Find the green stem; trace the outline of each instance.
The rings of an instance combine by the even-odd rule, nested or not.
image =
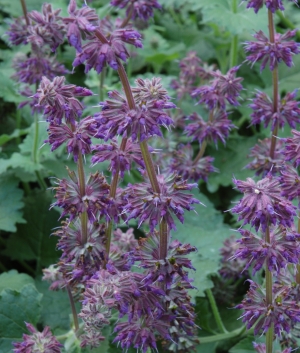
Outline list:
[[[75,334],[77,333],[79,329],[79,325],[77,313],[75,305],[73,296],[70,288],[68,284],[67,286],[66,286],[70,303],[73,317],[74,324],[75,330]]]
[[[238,35],[234,35],[231,42],[230,53],[229,69],[237,65],[238,61],[238,42],[239,38]],[[232,0],[232,11],[235,15],[237,13],[238,9],[238,5],[237,0]]]
[[[104,84],[106,73],[106,68],[104,67],[100,75],[100,79],[99,92],[99,97],[101,102],[105,101],[104,100]]]
[[[269,270],[267,264],[265,269],[266,275],[266,303],[267,307],[272,307],[273,297],[272,278],[272,274]],[[274,325],[272,324],[270,328],[268,330],[266,334],[266,353],[272,353],[273,351],[273,343],[274,329]],[[270,243],[270,232],[269,225],[266,230],[266,233],[265,237],[266,243]]]
[[[82,199],[84,197],[86,193],[85,188],[85,176],[83,164],[83,158],[81,152],[79,152],[77,165],[78,171],[79,185],[80,195]],[[80,215],[81,222],[82,238],[82,242],[84,245],[87,241],[87,232],[88,234],[87,227],[88,221],[87,212],[82,212],[81,217]]]
[[[206,291],[205,291],[211,307],[212,309],[213,314],[218,327],[221,332],[224,333],[228,334],[228,332],[225,327],[224,325],[218,309],[215,299],[211,290],[212,289],[206,289]]]
[[[211,336],[204,337],[200,337],[199,339],[202,344],[215,342],[232,338],[237,337],[241,335],[245,332],[246,328],[244,325],[243,327],[227,333],[224,333]]]
[[[201,147],[198,153],[193,162],[194,165],[202,158],[205,152],[207,146],[207,142],[205,139],[202,143]],[[212,109],[209,114],[209,122],[212,122],[214,118],[214,109]]]

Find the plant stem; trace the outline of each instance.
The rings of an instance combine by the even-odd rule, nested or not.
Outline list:
[[[22,8],[22,9],[26,23],[26,25],[29,25],[30,23],[27,15],[27,11],[26,4],[25,0],[20,0]]]
[[[77,313],[74,301],[73,296],[70,289],[69,285],[66,286],[68,294],[71,307],[73,318],[75,330],[75,335],[79,329],[79,325]]]
[[[83,158],[81,152],[79,152],[78,157],[77,167],[78,169],[79,187],[81,199],[82,198],[84,197],[86,193],[85,188],[85,176],[83,164]],[[87,233],[88,233],[87,229],[87,225],[88,221],[87,213],[86,211],[82,213],[80,217],[81,221],[82,238],[82,242],[84,245],[87,241]]]
[[[200,343],[204,344],[207,343],[215,342],[223,340],[232,338],[237,337],[241,335],[245,332],[246,328],[244,325],[242,328],[239,328],[233,331],[226,333],[219,334],[205,337],[200,337]],[[248,332],[249,334],[249,331]]]
[[[272,306],[273,298],[272,277],[272,273],[273,272],[269,271],[267,264],[265,268],[266,278],[266,303],[267,307]],[[270,328],[268,330],[266,334],[266,353],[272,353],[273,349],[273,341],[274,329],[274,325],[272,324]],[[266,230],[265,238],[266,242],[270,244],[270,232],[269,225]]]
[[[238,35],[234,35],[231,42],[230,53],[229,69],[237,65],[238,59],[238,39],[239,39]],[[237,13],[238,9],[238,7],[237,0],[232,0],[232,11],[235,15]]]
[[[297,284],[300,284],[300,259],[297,265],[296,281]],[[299,211],[298,222],[298,227],[297,232],[300,233],[300,213]]]
[[[124,28],[129,22],[131,19],[133,13],[134,7],[133,7],[134,5],[132,4],[129,11],[127,16],[122,23],[120,27],[120,28]]]
[[[101,102],[104,101],[104,84],[106,73],[106,68],[104,67],[100,75],[99,93],[99,98]]]
[[[227,334],[228,332],[225,327],[222,321],[215,299],[211,290],[212,289],[206,289],[205,291],[211,307],[215,320],[220,331]]]
[[[198,153],[193,162],[194,165],[202,158],[205,152],[207,146],[207,142],[205,139],[202,143],[201,147]],[[214,109],[212,109],[209,114],[209,122],[212,122],[214,118]]]
[[[276,65],[272,72],[273,94],[273,113],[277,112],[278,108],[279,89],[278,88],[278,66],[276,63]],[[268,20],[269,34],[269,38],[271,43],[275,43],[275,29],[273,17],[273,13],[269,10],[268,11]],[[279,123],[278,119],[272,135],[271,141],[270,156],[272,160],[274,157],[277,139]]]

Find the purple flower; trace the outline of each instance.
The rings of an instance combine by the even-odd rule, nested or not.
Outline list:
[[[134,234],[134,230],[133,228],[129,228],[126,232],[124,232],[119,228],[117,228],[117,230],[113,232],[113,238],[114,244],[115,244],[123,251],[127,251],[134,250],[138,245],[138,241],[135,239]]]
[[[189,211],[195,209],[190,205],[201,203],[190,194],[183,193],[184,190],[190,190],[198,185],[194,184],[188,184],[179,177],[174,175],[165,176],[161,173],[157,178],[160,189],[160,193],[155,193],[152,188],[150,182],[146,182],[129,186],[127,189],[129,203],[125,207],[123,211],[129,213],[127,221],[134,218],[139,218],[139,226],[147,220],[149,220],[150,230],[153,231],[156,226],[164,219],[170,228],[176,230],[176,226],[172,216],[173,213],[183,224],[184,218],[184,209]]]
[[[145,102],[158,101],[163,101],[167,102],[167,101],[171,100],[166,89],[164,89],[161,83],[161,78],[159,77],[153,77],[150,81],[150,79],[140,79],[135,80],[137,87],[132,88],[132,92],[134,96],[135,102],[137,105],[141,105]]]
[[[89,328],[86,332],[79,337],[81,341],[80,345],[81,347],[85,347],[89,346],[91,350],[92,349],[98,347],[102,344],[100,343],[105,340],[105,338],[101,333]],[[91,316],[96,313],[92,311],[95,309],[92,307],[90,308],[90,314]],[[104,311],[103,317],[103,321],[104,321],[105,313]],[[87,314],[88,313],[88,309],[86,309]],[[97,319],[96,317],[96,319],[95,322]]]
[[[7,34],[9,38],[10,43],[13,45],[27,44],[28,42],[28,38],[29,34],[28,27],[24,18],[25,17],[18,17],[20,18],[15,18],[11,24],[10,25],[9,31],[7,31]]]
[[[276,113],[274,110],[273,103],[269,96],[265,93],[258,91],[253,101],[249,106],[254,112],[250,115],[252,118],[252,125],[261,123],[262,121],[264,123],[264,127],[268,127],[269,123],[272,122],[271,130],[274,130],[278,123],[280,128],[284,128],[285,120],[292,128],[296,128],[296,124],[300,122],[300,113],[299,102],[295,100],[297,93],[297,89],[291,93],[287,93],[284,98],[278,100],[278,105]]]
[[[29,105],[31,109],[32,114],[42,114],[43,110],[43,108],[42,107],[38,105],[38,98],[34,96],[34,93],[29,86],[25,86],[18,92],[22,95],[30,99],[24,101],[19,104],[18,107],[20,109],[27,105]]]
[[[235,77],[236,73],[241,66],[237,66],[232,68],[223,76],[219,70],[210,73],[214,78],[209,85],[201,86],[193,91],[191,95],[194,97],[200,96],[199,103],[205,103],[209,110],[219,107],[225,110],[226,104],[226,99],[229,104],[236,106],[239,105],[238,100],[240,92],[243,88],[240,82],[244,79],[240,77]]]
[[[279,274],[280,271],[287,268],[288,264],[297,264],[300,253],[300,247],[299,243],[300,235],[292,230],[287,230],[282,227],[278,227],[277,229],[271,229],[270,234],[270,242],[267,241],[247,230],[238,229],[242,236],[242,238],[238,240],[239,246],[233,258],[235,259],[239,258],[247,261],[245,268],[246,270],[253,264],[253,275],[258,271],[266,264],[267,267],[271,272]]]
[[[83,106],[74,96],[89,96],[94,94],[91,91],[85,88],[69,84],[70,85],[65,85],[65,77],[55,77],[52,82],[47,77],[43,77],[37,92],[33,97],[34,99],[38,99],[38,105],[44,107],[44,115],[46,115],[47,119],[50,123],[61,124],[64,117],[66,122],[74,124],[77,118],[82,114]]]
[[[60,353],[63,345],[59,343],[55,336],[53,336],[48,326],[45,327],[42,332],[37,331],[30,323],[25,323],[27,328],[31,333],[31,335],[23,334],[23,342],[13,342],[14,350],[13,348],[14,353],[33,353],[37,352],[52,353]]]
[[[164,110],[175,108],[175,104],[161,100],[154,100],[142,102],[140,105],[137,105],[135,110],[130,109],[125,98],[117,91],[112,91],[108,94],[110,99],[99,104],[102,106],[102,112],[94,116],[100,125],[98,132],[99,138],[104,136],[104,140],[113,139],[117,134],[127,138],[131,136],[133,143],[137,140],[143,141],[151,136],[162,136],[159,125],[168,126],[172,125],[173,121]]]
[[[285,40],[295,36],[297,30],[288,31],[282,35],[278,33],[275,34],[275,42],[273,43],[270,42],[268,37],[261,31],[260,31],[253,35],[257,40],[256,42],[245,42],[245,48],[246,52],[250,52],[250,55],[247,56],[247,61],[251,62],[252,65],[258,61],[262,61],[260,69],[263,70],[269,61],[270,69],[272,72],[277,65],[277,64],[284,61],[287,66],[290,67],[293,65],[292,59],[292,55],[300,53],[300,44],[293,41],[287,41]]]
[[[77,52],[82,52],[82,43],[81,38],[91,37],[90,32],[94,30],[98,24],[99,18],[94,9],[92,9],[88,6],[84,6],[77,10],[76,0],[70,0],[68,8],[69,17],[63,18],[63,22],[67,25],[67,37],[69,42],[71,46],[75,47]]]
[[[279,172],[281,168],[285,163],[283,153],[283,140],[277,140],[273,158],[270,157],[271,139],[267,138],[263,140],[259,140],[259,143],[254,146],[251,150],[250,154],[247,156],[255,159],[245,167],[251,170],[256,170],[256,175],[260,175],[265,176],[269,173],[275,175]]]
[[[54,57],[50,57],[40,52],[33,52],[31,57],[27,58],[24,54],[20,54],[15,57],[13,61],[13,67],[16,71],[12,78],[17,81],[29,84],[33,84],[41,82],[43,76],[44,76],[51,80],[56,76],[60,75],[64,75],[69,72],[63,65],[56,61]]]
[[[146,21],[151,17],[153,17],[153,9],[161,9],[161,5],[155,0],[111,0],[111,5],[114,6],[121,8],[126,8],[126,14],[128,17],[131,13],[131,19],[135,19],[139,18],[145,21]]]
[[[196,164],[193,160],[193,147],[189,144],[185,145],[180,145],[178,150],[173,152],[173,157],[170,162],[169,167],[169,171],[172,173],[176,173],[181,176],[185,180],[192,180],[197,182],[201,179],[207,181],[208,176],[210,173],[217,172],[217,169],[213,165],[214,158],[209,156],[203,157],[196,161]]]
[[[92,223],[97,220],[97,214],[103,215],[107,215],[107,205],[110,201],[107,199],[109,192],[109,186],[106,181],[105,177],[98,172],[90,175],[86,182],[85,189],[85,195],[81,195],[79,181],[75,172],[68,170],[70,180],[64,179],[60,180],[57,184],[59,185],[53,188],[56,192],[55,196],[56,200],[51,207],[57,206],[63,208],[62,217],[69,215],[71,221],[84,212],[87,212],[89,220]]]
[[[48,44],[53,52],[56,51],[57,47],[64,42],[65,26],[59,23],[60,17],[58,16],[61,10],[62,9],[52,10],[52,4],[44,3],[42,7],[42,14],[37,11],[32,11],[28,13],[28,17],[33,21],[34,25],[28,27],[29,29],[30,35],[27,40],[32,43],[38,47],[45,46],[43,45]]]
[[[289,165],[285,165],[280,171],[281,175],[280,180],[282,190],[281,194],[285,197],[290,200],[292,200],[298,197],[299,199],[300,195],[300,178],[296,169]]]
[[[293,137],[282,139],[285,143],[284,156],[285,154],[285,160],[289,161],[293,161],[293,165],[296,169],[300,164],[300,132],[296,130],[291,130]]]
[[[43,275],[42,280],[45,281],[50,282],[51,284],[49,288],[49,290],[58,290],[63,289],[66,285],[66,281],[63,277],[60,266],[56,265],[50,265],[49,267],[42,270],[43,271]]]
[[[218,110],[214,112],[212,120],[204,121],[203,118],[196,113],[193,113],[189,118],[192,122],[185,127],[185,131],[190,138],[191,136],[193,140],[198,140],[199,144],[201,144],[205,141],[213,141],[217,145],[219,140],[225,144],[227,138],[231,129],[236,127],[232,123],[228,118],[228,114],[222,110]]]
[[[265,289],[262,288],[257,284],[250,280],[250,288],[245,299],[236,308],[244,310],[244,313],[241,317],[246,324],[247,330],[254,326],[254,334],[265,333],[268,331],[272,324],[274,324],[274,331],[276,335],[280,337],[283,331],[289,332],[293,324],[300,322],[300,308],[296,301],[290,299],[290,289],[286,286],[282,286],[273,290],[273,298],[272,303],[268,304],[266,303],[266,299]]]
[[[128,138],[124,151],[119,145],[115,139],[110,141],[110,144],[106,144],[96,145],[91,148],[95,152],[91,160],[93,165],[106,160],[111,161],[109,169],[112,170],[112,174],[120,173],[121,178],[123,178],[125,171],[130,171],[133,161],[139,165],[143,168],[145,168],[144,161],[143,161],[139,145],[130,141],[132,140]]]
[[[238,221],[243,220],[243,224],[250,224],[255,227],[256,232],[261,225],[263,231],[266,231],[269,224],[274,224],[272,225],[280,224],[284,226],[291,227],[293,223],[293,218],[296,214],[295,210],[296,208],[292,203],[281,196],[281,190],[279,181],[268,174],[269,175],[256,183],[253,179],[247,177],[247,181],[233,180],[238,190],[244,193],[244,197],[240,200],[238,204],[231,209],[231,212],[239,214]]]
[[[82,47],[82,51],[77,53],[72,65],[75,67],[81,64],[85,63],[85,73],[89,72],[93,67],[99,74],[107,64],[116,71],[118,68],[118,58],[126,61],[129,56],[129,53],[126,48],[124,42],[133,45],[138,48],[142,48],[141,35],[129,26],[122,28],[114,27],[107,19],[100,22],[100,26],[94,33],[90,41]]]
[[[256,352],[261,353],[267,353],[266,350],[266,345],[263,343],[258,343],[258,344],[254,342],[253,341],[253,346],[256,351]],[[287,348],[285,349],[281,352],[277,351],[276,353],[291,353],[292,349],[293,348]]]
[[[273,14],[274,12],[278,10],[284,11],[284,7],[282,1],[283,0],[241,0],[244,1],[248,1],[247,8],[253,8],[255,13],[257,13],[258,12],[261,7],[262,9],[264,2],[266,6]],[[288,1],[292,1],[296,4],[297,4],[297,0],[290,0]]]
[[[212,78],[212,71],[213,73],[212,67],[208,70],[204,67],[203,66],[202,60],[198,57],[196,51],[192,51],[188,53],[187,52],[187,56],[181,60],[179,65],[180,69],[180,76],[186,80],[186,81],[190,81],[193,83],[199,78],[206,80]]]

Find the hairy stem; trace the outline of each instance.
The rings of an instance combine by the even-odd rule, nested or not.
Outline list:
[[[267,264],[265,269],[266,277],[266,301],[267,307],[272,305],[273,300],[272,281],[272,275],[271,271],[269,271]],[[274,324],[273,326],[273,323],[270,328],[268,330],[266,334],[266,353],[272,353],[273,349]],[[267,243],[270,243],[270,232],[269,225],[266,230],[265,239]]]
[[[218,309],[215,299],[211,290],[212,289],[206,289],[205,291],[211,307],[214,317],[218,327],[222,334],[223,333],[228,333],[224,325]]]
[[[66,286],[70,303],[73,317],[74,324],[75,330],[75,335],[79,329],[79,325],[77,313],[75,305],[73,296],[70,288],[68,284],[67,286]]]
[[[276,65],[272,72],[273,95],[273,113],[277,112],[278,108],[278,97],[279,93],[278,86],[278,65]],[[272,11],[268,10],[268,20],[269,34],[269,38],[271,43],[275,43],[275,28]],[[273,132],[271,140],[270,155],[271,159],[275,158],[274,157],[277,139],[279,123],[278,119],[277,122]]]

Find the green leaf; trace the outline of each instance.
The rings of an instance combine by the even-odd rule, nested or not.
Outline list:
[[[0,176],[0,229],[6,231],[15,232],[16,228],[15,223],[26,223],[22,216],[23,212],[21,210],[25,204],[21,201],[23,196],[23,191],[17,187],[20,180],[7,174]]]
[[[9,136],[8,134],[4,134],[0,136],[0,146],[1,146],[15,138],[25,135],[28,131],[27,129],[21,129],[23,130],[17,129],[11,134]]]
[[[3,251],[4,254],[9,256],[14,260],[18,259],[23,260],[36,260],[36,269],[38,273],[42,266],[48,266],[51,264],[56,262],[59,257],[59,252],[55,250],[57,239],[50,235],[54,227],[58,225],[57,221],[59,214],[53,210],[49,211],[49,207],[51,203],[52,199],[49,192],[37,192],[25,199],[25,208],[24,217],[27,221],[27,224],[18,226],[17,233],[11,235],[7,242],[7,249]]]
[[[7,289],[1,292],[0,297],[0,353],[8,353],[12,351],[12,342],[22,339],[22,334],[28,332],[25,325],[26,322],[36,325],[40,315],[42,294],[37,291],[33,284],[26,284],[19,292],[11,289]]]
[[[215,209],[210,201],[203,195],[197,192],[193,192],[194,197],[200,200],[206,207],[202,205],[196,205],[194,210],[198,213],[192,212],[186,212],[184,224],[176,222],[177,231],[173,233],[173,238],[185,243],[189,243],[197,248],[198,252],[194,253],[189,257],[191,260],[193,265],[196,269],[196,272],[192,272],[191,276],[194,280],[193,284],[198,290],[191,291],[190,295],[197,296],[205,296],[205,289],[213,287],[213,283],[208,276],[217,273],[220,266],[219,262],[220,258],[219,250],[222,246],[224,240],[232,234],[228,226],[224,224],[222,215],[217,211]]]
[[[253,353],[254,349],[253,347],[253,343],[255,340],[256,339],[252,336],[244,339],[239,342],[229,350],[229,353]]]
[[[28,275],[24,273],[17,273],[19,272],[15,270],[11,270],[8,272],[2,273],[0,276],[0,293],[5,289],[10,289],[18,291],[20,291],[25,285],[30,284],[34,284],[34,282],[33,278]]]

